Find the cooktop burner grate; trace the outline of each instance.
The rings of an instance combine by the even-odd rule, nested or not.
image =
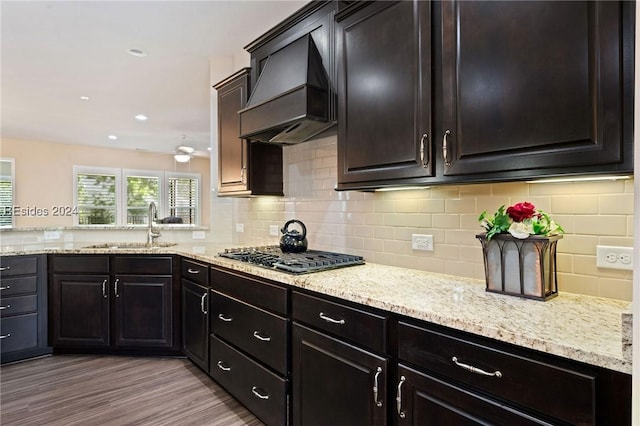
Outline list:
[[[295,274],[303,274],[356,265],[364,264],[364,258],[360,256],[338,253],[314,250],[310,250],[300,253],[285,253],[280,250],[279,246],[262,246],[260,247],[247,247],[227,249],[218,255],[228,258],[258,265]]]

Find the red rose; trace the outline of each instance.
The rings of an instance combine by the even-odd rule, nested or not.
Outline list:
[[[521,222],[525,219],[532,218],[535,213],[535,206],[528,202],[521,202],[523,203],[518,203],[506,209],[506,213],[516,222]]]

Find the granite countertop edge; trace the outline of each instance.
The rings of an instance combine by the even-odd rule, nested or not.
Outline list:
[[[398,314],[410,318],[426,321],[500,341],[628,374],[632,372],[630,341],[626,341],[623,326],[623,316],[627,321],[631,311],[631,302],[561,292],[559,296],[545,302],[486,292],[481,280],[369,263],[359,266],[301,275],[293,275],[254,265],[219,257],[218,253],[225,248],[218,245],[190,243],[158,248],[94,249],[85,247],[90,244],[75,243],[24,247],[2,247],[2,255],[43,254],[174,254],[289,285]]]

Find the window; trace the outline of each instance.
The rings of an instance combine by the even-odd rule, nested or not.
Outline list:
[[[180,174],[157,171],[145,171],[83,167],[74,166],[75,190],[75,204],[78,208],[77,225],[106,225],[147,226],[149,222],[148,208],[151,201],[157,205],[158,219],[168,217],[172,219],[167,223],[182,223],[186,225],[199,225],[199,186],[200,176],[196,174]]]
[[[9,228],[13,226],[14,184],[14,168],[15,160],[13,159],[3,158],[5,159],[0,159],[0,228]]]
[[[76,206],[78,210],[77,220],[79,225],[116,225],[118,219],[117,214],[118,184],[120,174],[118,169],[95,169],[91,170],[82,168],[76,168],[75,173],[75,184]]]
[[[126,178],[126,225],[147,225],[149,220],[148,215],[148,207],[151,202],[155,202],[159,212],[161,209],[160,194],[161,173],[124,171]]]
[[[198,224],[199,196],[199,177],[192,175],[182,175],[168,174],[167,178],[168,196],[168,206],[169,216],[174,217],[181,218],[184,224]]]

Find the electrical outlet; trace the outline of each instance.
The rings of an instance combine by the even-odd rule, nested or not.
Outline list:
[[[205,239],[205,232],[203,231],[192,231],[192,239]]]
[[[61,232],[58,230],[45,230],[44,233],[44,239],[47,240],[60,240],[61,236]]]
[[[279,226],[277,225],[270,225],[269,228],[269,235],[272,236],[278,236],[279,234]]]
[[[633,269],[633,247],[603,246],[597,246],[597,267],[604,268],[631,270]]]
[[[238,223],[236,225],[236,232],[239,233],[243,233],[244,231],[244,224]]]
[[[417,250],[429,251],[433,251],[433,236],[431,235],[416,234],[412,234],[412,249]]]

